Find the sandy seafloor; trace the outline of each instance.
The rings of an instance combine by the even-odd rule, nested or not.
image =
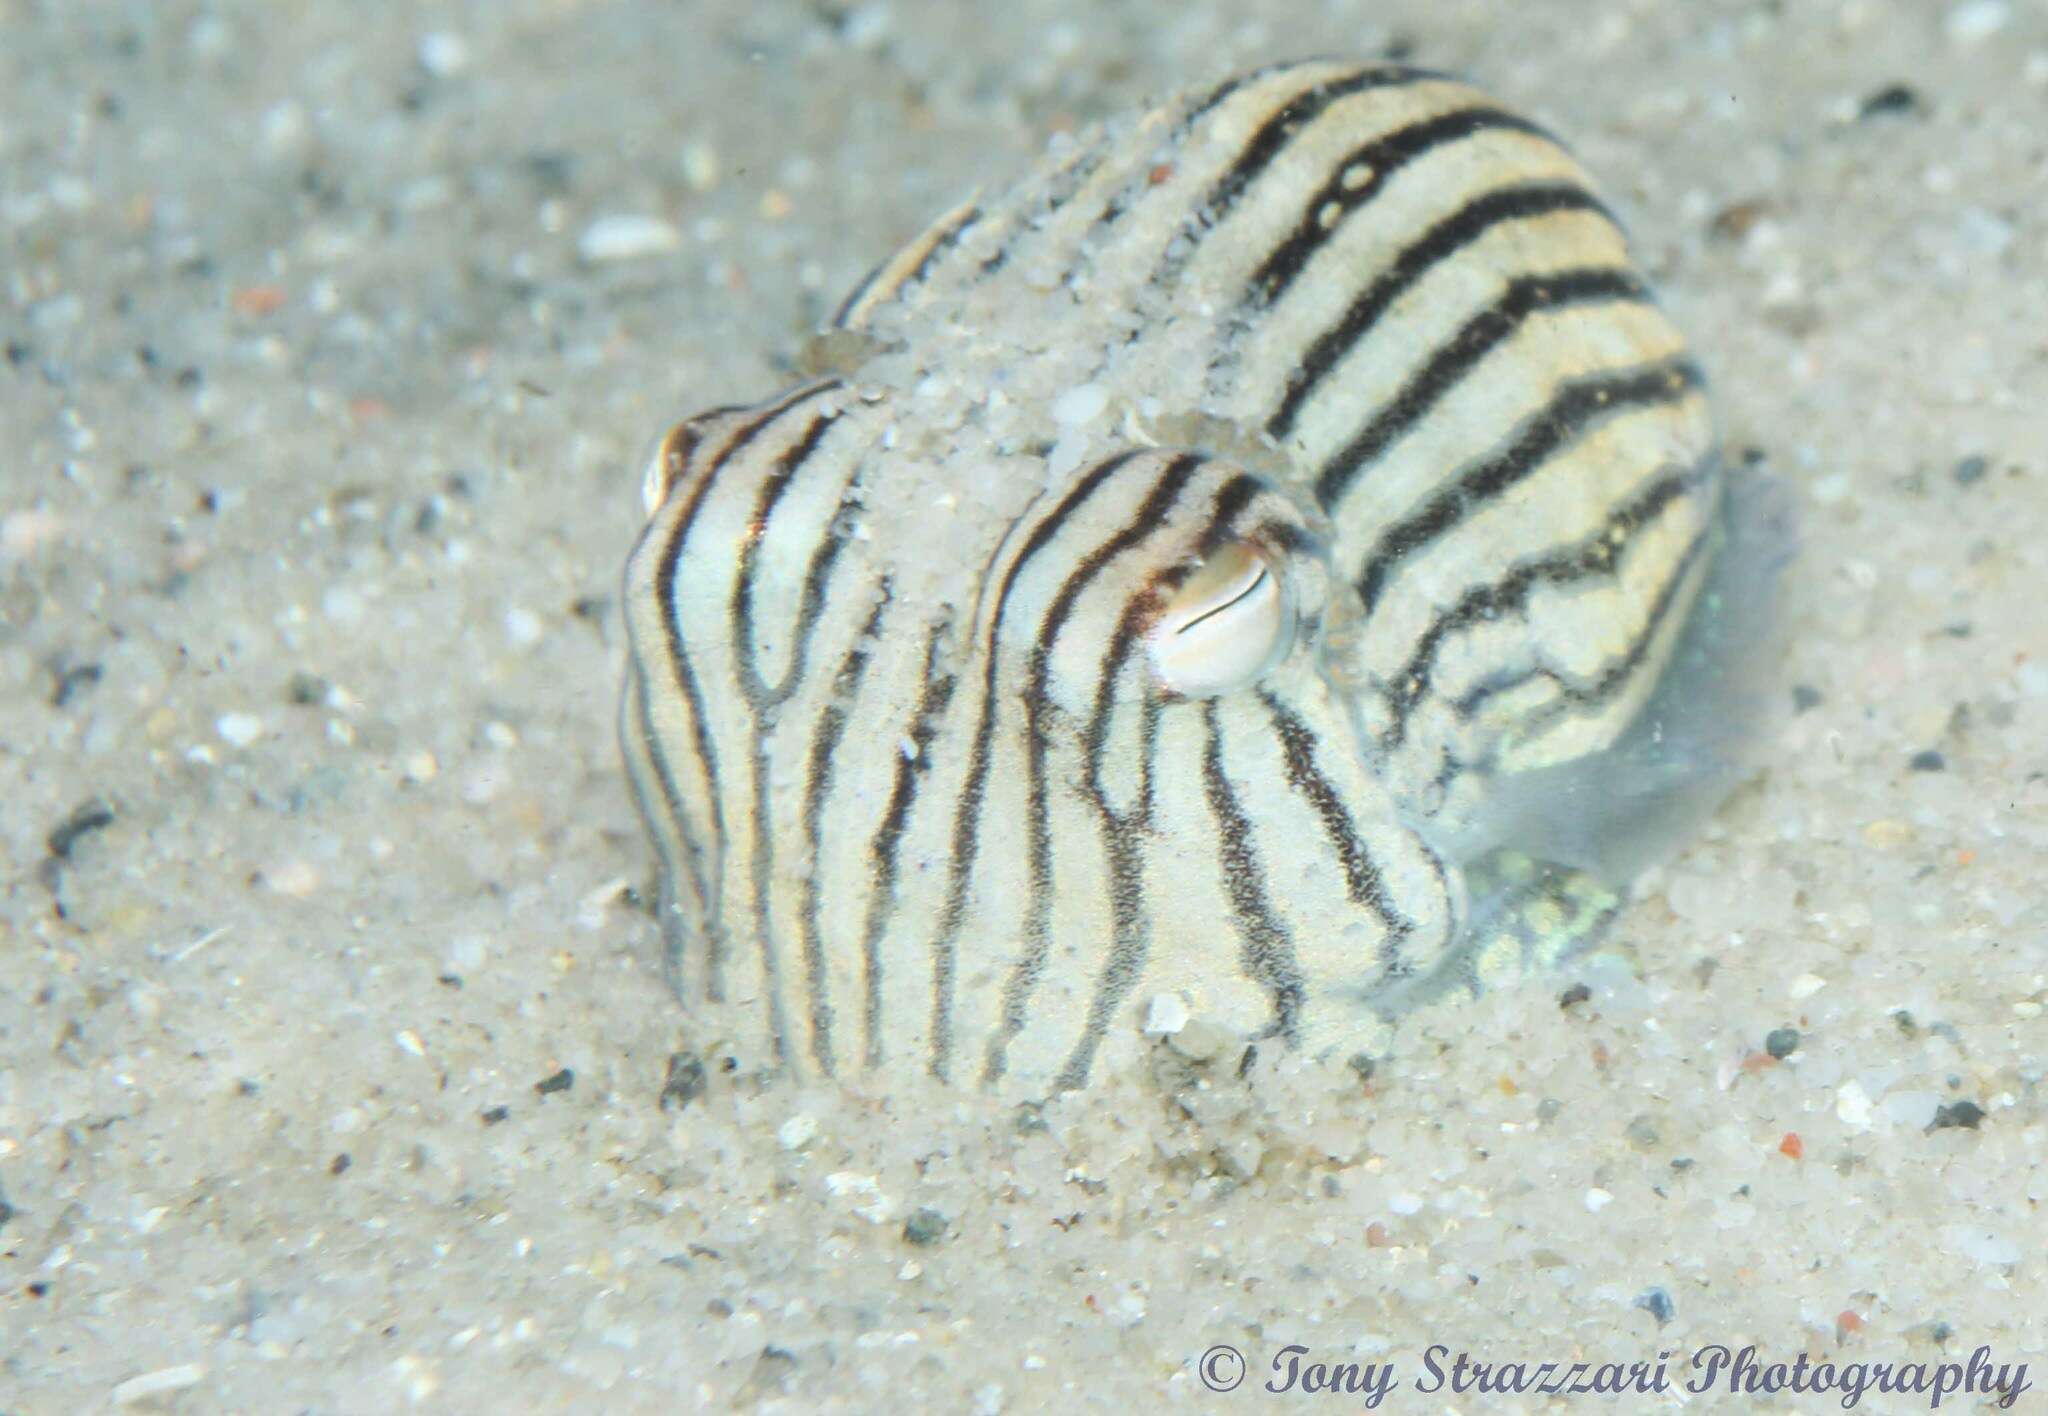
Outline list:
[[[2024,0],[1192,5],[487,2],[405,5],[0,0],[0,1411],[658,1410],[735,1403],[784,1410],[1253,1409],[1279,1350],[1396,1367],[1385,1409],[1656,1409],[1681,1400],[1420,1392],[1431,1344],[1484,1357],[1684,1364],[1713,1343],[1783,1361],[2032,1363],[2022,1409],[2048,1401],[2048,916],[2039,897],[2048,814],[2048,13]],[[1647,881],[1585,1003],[1561,1007],[1562,975],[1428,1021],[1370,1081],[1265,1056],[1247,1083],[1186,1070],[1115,1076],[1036,1115],[907,1083],[805,1089],[734,1074],[662,987],[643,893],[652,870],[613,744],[618,570],[638,517],[634,457],[674,417],[780,388],[803,334],[871,263],[972,185],[1017,171],[1053,131],[1267,58],[1394,48],[1472,76],[1568,135],[1630,221],[1645,263],[1715,377],[1729,447],[1758,449],[1802,503],[1805,550],[1788,583],[1787,710],[1760,746],[1761,769],[1694,846]],[[653,251],[579,250],[594,225],[622,215],[669,223]],[[1245,1354],[1245,1388],[1210,1394],[1198,1359],[1216,1343]],[[677,1052],[711,1059],[702,1094],[660,1105]],[[1926,1396],[1869,1394],[1862,1410],[1926,1410]],[[1778,1409],[1833,1409],[1835,1395],[1778,1396]],[[1690,1406],[1745,1409],[1722,1385]]]

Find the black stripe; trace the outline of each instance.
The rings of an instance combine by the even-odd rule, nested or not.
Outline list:
[[[1105,230],[1116,224],[1152,184],[1151,172],[1162,160],[1170,167],[1198,123],[1244,85],[1260,81],[1293,66],[1282,64],[1227,79],[1182,113],[1164,138],[1140,155],[1139,168],[1098,212],[1086,237],[1082,239],[1063,278],[1072,281]],[[1106,158],[1107,140],[1099,137],[1096,141],[1096,157],[1090,172]],[[1052,203],[1052,212],[1064,204],[1064,200]],[[1191,224],[1199,226],[1199,217]]]
[[[1232,477],[1216,495],[1211,515],[1195,547],[1195,554],[1198,559],[1206,559],[1233,536],[1236,523],[1246,509],[1267,486],[1261,478],[1250,474],[1241,473]]]
[[[805,875],[801,916],[801,942],[810,1001],[811,1053],[823,1074],[832,1075],[835,1069],[831,1033],[834,1011],[830,1002],[827,970],[820,928],[821,863],[821,822],[825,800],[833,781],[836,754],[858,694],[891,597],[890,581],[884,577],[873,609],[835,676],[833,695],[819,715],[806,768],[803,825],[808,870]]]
[[[908,736],[916,756],[907,758],[899,750],[894,782],[882,822],[869,846],[873,886],[862,936],[865,995],[864,1022],[864,1066],[877,1068],[883,1060],[882,993],[883,969],[879,942],[895,909],[899,850],[922,775],[929,770],[928,748],[938,732],[936,725],[949,706],[958,680],[954,674],[941,671],[941,644],[948,626],[942,621],[931,626],[925,645],[923,687]]]
[[[1219,871],[1230,900],[1235,923],[1242,944],[1241,961],[1245,973],[1273,993],[1274,1018],[1261,1036],[1281,1035],[1293,1042],[1304,989],[1288,929],[1272,912],[1265,892],[1265,869],[1254,844],[1252,824],[1236,798],[1223,767],[1223,752],[1217,700],[1209,698],[1201,704],[1207,736],[1202,766],[1205,794],[1219,834]]]
[[[1520,562],[1498,581],[1468,589],[1450,609],[1437,616],[1418,639],[1407,663],[1393,678],[1387,699],[1391,718],[1381,750],[1390,752],[1404,741],[1411,716],[1429,690],[1431,668],[1448,638],[1469,626],[1524,611],[1531,591],[1540,585],[1555,586],[1597,576],[1612,576],[1638,532],[1678,501],[1689,496],[1711,475],[1712,459],[1690,468],[1669,470],[1614,510],[1602,525],[1576,542],[1536,559]]]
[[[652,770],[661,795],[660,815],[671,823],[684,844],[688,878],[700,918],[708,918],[711,904],[704,871],[703,848],[688,827],[681,796],[659,734],[654,730],[646,688],[645,666],[638,656],[633,657],[628,670],[635,683],[632,691],[633,721],[622,726],[637,737],[642,755]],[[641,799],[639,803],[643,816],[652,819],[657,815],[653,804]],[[665,870],[672,875],[677,863],[664,861]],[[672,934],[668,920],[663,920],[665,938]],[[635,782],[636,798],[640,796],[640,786]],[[659,842],[659,833],[650,833]]]
[[[1316,481],[1317,498],[1325,508],[1334,507],[1348,491],[1361,468],[1375,460],[1417,424],[1493,350],[1509,340],[1534,313],[1571,306],[1609,302],[1646,303],[1652,298],[1641,277],[1626,268],[1592,268],[1520,277],[1510,283],[1492,306],[1471,318],[1452,338],[1439,347],[1395,395],[1339,450],[1326,461]]]
[[[1149,950],[1151,923],[1144,907],[1143,841],[1153,821],[1154,771],[1163,694],[1145,683],[1134,686],[1139,707],[1138,798],[1132,809],[1119,812],[1111,802],[1101,776],[1118,701],[1117,688],[1142,634],[1162,603],[1193,573],[1193,564],[1182,564],[1160,574],[1146,592],[1132,597],[1101,661],[1094,704],[1084,740],[1084,789],[1096,812],[1104,843],[1112,913],[1112,947],[1101,971],[1079,1039],[1055,1082],[1056,1091],[1083,1087],[1113,1014],[1140,978]]]
[[[800,405],[840,386],[836,379],[794,390],[739,429],[707,464],[666,542],[657,566],[655,589],[670,663],[676,686],[690,706],[694,730],[693,746],[706,779],[714,847],[717,858],[723,860],[728,844],[717,757],[705,715],[702,696],[682,640],[675,591],[679,562],[686,539],[719,472],[741,451],[773,424]],[[706,998],[721,1002],[724,997],[723,972],[725,933],[719,916],[721,891],[713,890],[706,954]]]
[[[1340,100],[1374,88],[1403,86],[1438,76],[1427,71],[1396,66],[1363,69],[1321,83],[1288,101],[1266,119],[1205,196],[1198,213],[1206,225],[1215,226],[1227,216],[1248,188],[1276,161],[1297,136]]]
[[[754,735],[751,752],[754,841],[751,871],[764,989],[777,1063],[785,1066],[790,1060],[790,1043],[781,985],[781,966],[770,915],[769,888],[775,871],[767,744],[779,710],[803,681],[811,639],[823,609],[825,582],[846,539],[836,513],[826,535],[813,552],[806,575],[787,671],[781,683],[771,689],[759,673],[752,609],[753,582],[760,546],[769,537],[773,514],[795,476],[816,451],[842,413],[829,408],[815,416],[798,441],[780,455],[764,482],[742,543],[729,614],[728,632],[735,650],[737,684],[753,715]],[[860,475],[857,468],[840,495],[842,502]]]
[[[1613,219],[1596,198],[1583,187],[1569,182],[1507,187],[1484,193],[1441,220],[1403,250],[1310,345],[1299,366],[1290,375],[1288,388],[1265,430],[1276,439],[1289,436],[1305,403],[1400,295],[1407,291],[1435,266],[1476,241],[1497,225],[1565,211],[1582,210]]]
[[[886,293],[886,298],[893,299],[925,278],[936,259],[944,252],[953,248],[983,214],[978,204],[958,213],[945,227],[928,227],[912,241],[934,237],[916,265]],[[899,250],[873,269],[842,302],[831,320],[832,326],[843,328],[854,309],[869,292],[884,271],[902,255],[903,251]]]
[[[1049,742],[1046,721],[1052,706],[1047,690],[1052,646],[1082,593],[1111,561],[1156,533],[1205,459],[1185,452],[1170,459],[1133,518],[1109,538],[1095,547],[1066,578],[1041,618],[1028,666],[1023,700],[1027,777],[1027,864],[1030,894],[1024,931],[1024,948],[1005,985],[1001,1022],[987,1044],[982,1081],[992,1082],[1004,1074],[1006,1045],[1023,1029],[1030,992],[1037,982],[1050,946],[1052,863],[1046,758]]]
[[[1061,525],[1118,470],[1141,453],[1134,448],[1098,464],[1082,477],[1033,531],[1005,574],[993,612],[985,661],[980,713],[953,832],[948,891],[932,946],[934,982],[930,1072],[939,1081],[947,1080],[951,1057],[952,994],[956,964],[955,949],[978,851],[980,814],[989,769],[996,703],[996,685],[1001,643],[1001,623],[1011,589],[1025,564],[1056,535]]]
[[[795,692],[803,680],[811,638],[823,611],[826,581],[848,538],[837,511],[810,558],[801,592],[788,665],[782,681],[771,688],[759,672],[753,612],[754,579],[760,548],[770,538],[773,514],[797,473],[819,447],[825,434],[841,415],[837,410],[819,414],[799,441],[778,458],[773,472],[765,481],[744,537],[729,613],[731,641],[738,649],[740,688],[759,719],[769,715]],[[840,493],[842,510],[860,479],[858,468]]]
[[[1665,580],[1640,632],[1623,652],[1608,661],[1590,678],[1577,678],[1549,665],[1497,673],[1452,703],[1460,718],[1472,718],[1488,698],[1510,691],[1536,678],[1546,678],[1559,685],[1560,698],[1531,715],[1517,733],[1524,741],[1538,736],[1545,728],[1577,707],[1596,707],[1612,699],[1644,659],[1665,620],[1679,602],[1680,591],[1712,543],[1712,524],[1695,534],[1672,574]]]
[[[1317,766],[1315,752],[1316,734],[1270,691],[1261,689],[1258,694],[1268,711],[1283,754],[1289,784],[1306,798],[1322,825],[1345,878],[1347,894],[1353,903],[1373,912],[1383,930],[1379,951],[1381,967],[1390,975],[1402,967],[1401,944],[1413,933],[1414,925],[1390,900],[1384,881],[1339,794]]]
[[[1400,520],[1384,532],[1368,556],[1356,584],[1366,612],[1372,611],[1396,562],[1453,527],[1474,511],[1533,473],[1552,455],[1575,442],[1590,426],[1615,414],[1677,402],[1702,385],[1701,373],[1688,357],[1677,356],[1648,365],[1605,372],[1564,383],[1544,408],[1524,421],[1505,448],[1466,470],[1430,497],[1419,511]]]
[[[774,1055],[778,1066],[786,1066],[789,1060],[789,1034],[782,995],[780,963],[770,917],[769,890],[772,873],[772,811],[769,796],[768,754],[758,740],[750,756],[752,796],[750,813],[753,841],[750,876],[753,892],[755,924],[762,971],[762,983]]]
[[[1476,107],[1442,113],[1387,133],[1352,150],[1310,199],[1295,230],[1268,254],[1250,279],[1243,303],[1263,306],[1281,297],[1343,220],[1378,196],[1392,177],[1411,162],[1438,147],[1454,144],[1479,134],[1496,131],[1514,131],[1548,139],[1550,135],[1532,121],[1496,107]],[[1364,164],[1371,175],[1356,187],[1346,186],[1344,174]],[[1337,222],[1325,223],[1322,213],[1334,203],[1341,211]]]
[[[1252,185],[1263,175],[1301,133],[1340,100],[1375,88],[1403,86],[1444,77],[1434,72],[1398,66],[1385,66],[1359,70],[1327,80],[1294,96],[1268,116],[1177,229],[1159,259],[1147,284],[1156,290],[1173,282],[1194,256],[1203,239],[1230,215]]]
[[[832,328],[845,328],[847,320],[853,310],[869,292],[884,271],[895,260],[895,252],[875,264],[857,283],[837,308],[829,320]]]

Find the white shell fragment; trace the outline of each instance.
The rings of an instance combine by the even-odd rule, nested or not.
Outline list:
[[[639,259],[672,253],[682,246],[682,233],[676,226],[658,217],[632,214],[615,214],[600,217],[585,227],[578,240],[578,254],[586,262],[594,264]]]

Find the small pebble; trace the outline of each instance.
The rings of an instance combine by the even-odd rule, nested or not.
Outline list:
[[[1950,9],[1945,26],[1949,40],[1960,46],[1975,46],[2004,29],[2011,16],[2010,0],[1966,0]]]
[[[263,721],[255,715],[242,712],[230,712],[217,717],[214,728],[221,739],[237,748],[246,748],[260,740],[264,731]]]
[[[544,626],[539,616],[531,611],[516,606],[507,610],[504,617],[505,631],[509,640],[517,647],[526,648],[538,643],[544,632]]]
[[[116,1385],[111,1392],[111,1399],[116,1406],[131,1405],[162,1394],[188,1389],[204,1379],[208,1370],[202,1363],[189,1363],[160,1369],[128,1379]]]
[[[1983,479],[1989,469],[1989,459],[1982,455],[1971,455],[1963,458],[1957,463],[1953,471],[1953,476],[1958,485],[1967,486]]]
[[[1801,1041],[1801,1036],[1797,1029],[1789,1026],[1774,1029],[1766,1035],[1765,1050],[1773,1059],[1782,1060],[1798,1051]]]
[[[688,1053],[678,1052],[669,1056],[665,1079],[657,1102],[662,1111],[680,1110],[705,1093],[707,1082],[706,1070],[700,1058]]]
[[[436,78],[447,78],[459,73],[468,67],[470,59],[468,45],[460,36],[449,32],[434,32],[423,36],[418,45],[418,56],[421,67]]]
[[[1819,705],[1823,700],[1823,696],[1819,690],[1807,685],[1796,685],[1792,690],[1792,698],[1795,713],[1804,713]]]
[[[1915,90],[1903,83],[1894,83],[1879,89],[1866,96],[1859,107],[1859,116],[1866,119],[1877,116],[1914,113],[1921,109],[1921,101]]]
[[[1188,1024],[1189,1012],[1184,1000],[1178,994],[1162,993],[1150,999],[1142,1030],[1151,1036],[1170,1036],[1181,1032]]]
[[[905,1222],[902,1232],[903,1238],[912,1245],[926,1246],[936,1244],[946,1237],[950,1222],[943,1213],[930,1207],[923,1207],[914,1212]]]
[[[778,1128],[777,1135],[778,1142],[784,1149],[792,1151],[800,1150],[814,1140],[819,1130],[818,1120],[806,1113],[799,1113],[790,1117]]]
[[[674,252],[682,246],[682,233],[676,226],[658,217],[630,214],[613,214],[598,218],[585,228],[578,240],[578,254],[585,262],[596,264],[644,258]]]
[[[534,1089],[538,1095],[544,1096],[572,1089],[574,1082],[574,1074],[572,1070],[565,1067],[536,1083]]]
[[[1939,772],[1945,770],[1946,764],[1944,755],[1938,750],[1929,749],[1915,753],[1909,760],[1910,769],[1917,772]]]
[[[313,894],[319,887],[320,877],[316,868],[304,860],[290,860],[264,871],[263,881],[274,892],[289,898],[304,899]]]
[[[1598,1213],[1612,1203],[1614,1195],[1603,1188],[1593,1187],[1585,1191],[1584,1202],[1589,1212]]]
[[[1101,414],[1107,406],[1107,393],[1100,385],[1088,384],[1069,389],[1054,399],[1050,411],[1055,422],[1065,426],[1078,426],[1086,424]]]
[[[1927,1130],[1957,1128],[1978,1129],[1986,1114],[1976,1102],[1964,1100],[1938,1107]]]
[[[101,799],[95,798],[78,807],[47,836],[46,845],[51,856],[59,860],[68,859],[78,840],[86,835],[110,825],[116,819],[111,807]]]
[[[1851,1081],[1844,1084],[1837,1090],[1835,1112],[1838,1119],[1846,1125],[1858,1130],[1868,1129],[1872,1125],[1873,1107],[1871,1098],[1859,1083]]]
[[[716,150],[709,142],[697,141],[686,145],[682,155],[682,164],[685,181],[693,191],[701,193],[715,189],[720,179],[720,159]]]
[[[1794,1001],[1801,1001],[1815,994],[1827,985],[1827,980],[1810,972],[1796,977],[1788,987],[1788,996]]]
[[[1653,1287],[1637,1297],[1631,1306],[1648,1311],[1660,1327],[1668,1323],[1675,1313],[1674,1305],[1668,1293],[1660,1287]]]

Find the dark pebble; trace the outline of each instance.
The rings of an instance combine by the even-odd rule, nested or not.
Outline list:
[[[1979,1105],[1971,1101],[1964,1100],[1938,1107],[1934,1117],[1928,1127],[1929,1131],[1952,1128],[1978,1129],[1986,1114]]]
[[[1368,1054],[1361,1052],[1351,1056],[1347,1064],[1361,1082],[1370,1082],[1376,1071],[1376,1060]]]
[[[1759,200],[1749,200],[1728,205],[1714,215],[1709,226],[1709,234],[1716,239],[1726,241],[1737,241],[1747,234],[1767,212],[1767,205]]]
[[[574,1086],[574,1074],[572,1070],[565,1067],[535,1084],[534,1090],[541,1096],[567,1091]]]
[[[0,1229],[4,1229],[17,1212],[4,1198],[0,1198]]]
[[[1571,985],[1559,995],[1558,1004],[1561,1009],[1567,1009],[1590,1000],[1591,992],[1589,986],[1581,982]]]
[[[680,1110],[704,1094],[707,1083],[706,1069],[698,1056],[684,1052],[676,1052],[668,1059],[666,1075],[658,1099],[659,1109],[663,1111]]]
[[[54,707],[63,708],[69,705],[78,695],[101,682],[103,671],[99,664],[93,663],[70,667],[59,672],[51,701]]]
[[[547,150],[530,152],[521,161],[532,181],[545,190],[554,193],[566,192],[572,184],[576,158],[572,152]]]
[[[68,818],[49,834],[46,843],[51,856],[61,860],[67,860],[77,841],[85,835],[104,828],[115,820],[111,807],[101,799],[95,798],[75,809]]]
[[[1965,486],[1971,485],[1985,477],[1989,469],[1989,459],[1982,455],[1970,455],[1959,460],[1953,471],[1954,480],[1960,485]]]
[[[1797,1029],[1790,1027],[1781,1027],[1773,1030],[1765,1037],[1765,1050],[1773,1059],[1782,1060],[1798,1050],[1801,1043],[1801,1036]]]
[[[927,1246],[936,1244],[945,1238],[949,1227],[949,1221],[943,1213],[930,1207],[922,1207],[915,1212],[905,1221],[902,1231],[903,1238],[912,1245]]]
[[[1876,90],[1864,98],[1858,116],[1864,119],[1886,115],[1899,115],[1917,113],[1923,110],[1922,100],[1914,89],[1903,83],[1894,83]]]
[[[1929,749],[1915,753],[1909,760],[1909,769],[1919,772],[1937,772],[1945,770],[1946,764],[1944,755],[1938,750]]]
[[[1824,700],[1821,692],[1809,685],[1795,685],[1791,692],[1795,713],[1802,713],[1818,706]]]
[[[493,1126],[508,1120],[510,1115],[509,1107],[501,1105],[487,1109],[480,1113],[480,1121],[486,1126]]]
[[[301,706],[312,706],[324,702],[330,690],[329,681],[318,675],[301,671],[293,674],[289,682],[287,691],[289,702]]]
[[[1633,1302],[1632,1306],[1643,1309],[1650,1313],[1660,1327],[1666,1324],[1674,1315],[1675,1309],[1671,1299],[1666,1291],[1660,1287],[1653,1287],[1637,1297]]]
[[[352,1159],[348,1153],[344,1152],[335,1156],[328,1167],[330,1175],[338,1177],[348,1170],[352,1164]]]

